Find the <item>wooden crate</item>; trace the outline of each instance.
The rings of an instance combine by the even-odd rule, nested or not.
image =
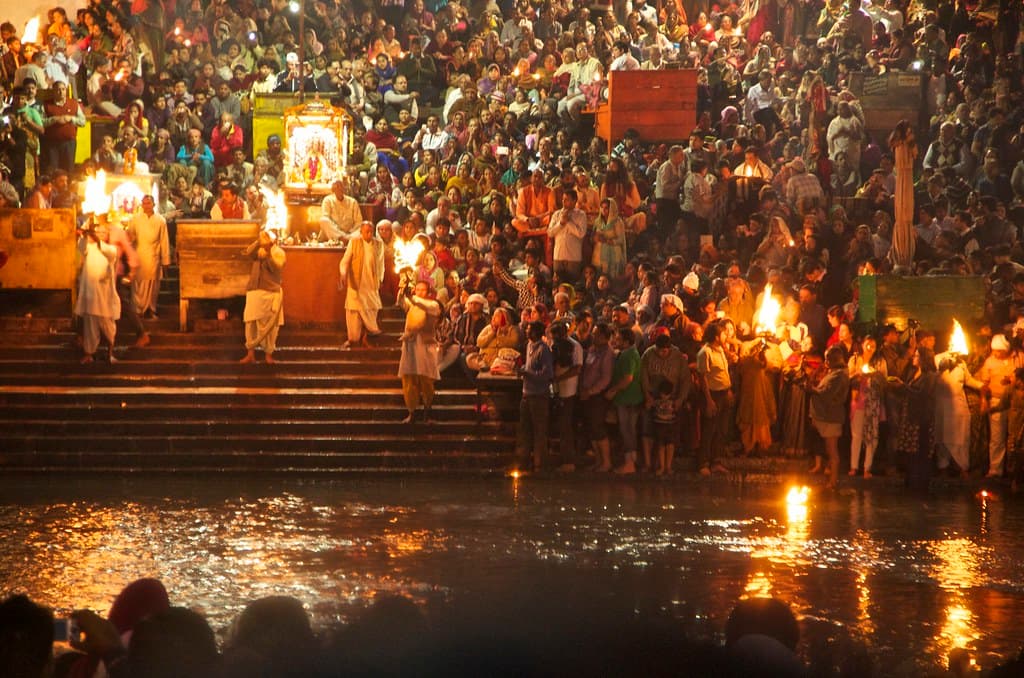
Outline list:
[[[257,239],[260,226],[256,221],[241,221],[177,220],[177,249],[179,269],[180,301],[179,315],[181,331],[187,331],[189,303],[191,299],[222,299],[245,295],[251,269],[252,259],[243,254],[243,250]]]
[[[613,71],[608,76],[608,101],[600,104],[595,111],[596,134],[606,141],[609,150],[622,138],[627,128],[635,129],[644,143],[684,141],[696,124],[697,70],[676,70],[626,71]]]
[[[902,330],[911,318],[919,321],[922,327],[936,332],[940,339],[939,346],[945,346],[944,338],[951,332],[954,317],[966,326],[974,325],[984,317],[985,287],[982,277],[952,276],[930,276],[914,277],[892,276],[859,276],[859,298],[858,321],[867,325],[892,323]]]
[[[75,211],[70,209],[43,209],[0,209],[0,248],[8,254],[9,260],[0,270],[0,289],[69,290],[74,292],[77,271],[76,228]]]

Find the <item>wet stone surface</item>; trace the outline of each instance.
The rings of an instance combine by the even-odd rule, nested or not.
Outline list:
[[[121,587],[140,576],[163,579],[173,603],[199,609],[221,634],[249,600],[277,593],[302,599],[319,629],[346,620],[381,594],[402,593],[425,605],[476,592],[526,585],[542,573],[546,581],[587,582],[617,601],[628,600],[635,609],[672,614],[697,637],[719,637],[731,606],[743,596],[773,595],[789,602],[800,618],[804,652],[817,643],[861,643],[883,667],[940,662],[952,647],[969,647],[982,667],[1014,653],[1024,639],[1024,504],[1012,498],[985,498],[952,490],[917,498],[889,486],[828,495],[813,492],[806,507],[787,505],[783,485],[740,489],[736,485],[594,480],[583,477],[557,479],[435,478],[342,479],[329,482],[139,478],[130,480],[9,478],[0,481],[0,594],[23,592],[60,613],[83,607],[105,612]]]

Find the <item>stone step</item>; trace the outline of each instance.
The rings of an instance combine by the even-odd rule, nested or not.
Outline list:
[[[133,400],[129,403],[90,401],[84,404],[80,402],[56,403],[49,401],[42,403],[3,402],[0,414],[0,431],[31,425],[37,422],[57,422],[57,426],[81,422],[94,423],[98,426],[121,422],[136,423],[141,426],[156,422],[189,423],[238,423],[251,422],[284,424],[342,422],[378,423],[400,421],[407,413],[399,394],[387,394],[355,403],[344,403],[308,405],[300,404],[259,405],[207,402],[200,404],[186,404],[162,401],[155,404],[141,404]],[[445,404],[435,403],[431,417],[437,422],[476,422],[477,416],[470,402],[454,402],[446,396]]]
[[[226,341],[206,346],[182,345],[170,345],[163,342],[161,337],[153,337],[153,343],[143,349],[118,345],[115,349],[115,356],[133,362],[181,362],[192,364],[211,362],[237,362],[246,353],[241,341]],[[362,350],[343,350],[337,346],[279,346],[274,355],[275,359],[292,364],[319,361],[326,365],[350,363],[398,365],[401,350],[397,347]],[[0,362],[32,362],[42,364],[55,362],[78,363],[82,355],[81,349],[69,343],[57,345],[43,345],[29,349],[25,347],[0,346]],[[196,355],[201,349],[202,355]]]
[[[379,473],[503,473],[511,458],[492,453],[454,452],[415,452],[379,449],[363,452],[330,452],[296,449],[291,451],[262,452],[238,451],[221,451],[215,454],[199,452],[164,453],[156,451],[127,451],[69,452],[45,450],[24,454],[0,454],[0,468],[5,473],[99,473],[114,474],[137,473],[173,474],[246,473],[294,473],[298,474]]]
[[[291,437],[337,437],[402,435],[415,439],[422,435],[458,437],[464,438],[482,435],[504,435],[497,422],[477,423],[473,412],[463,411],[461,419],[443,418],[429,425],[420,423],[402,424],[407,412],[395,409],[372,419],[334,418],[311,421],[299,421],[285,417],[291,414],[286,411],[276,412],[276,418],[224,419],[214,417],[168,418],[163,421],[148,419],[94,419],[89,421],[42,418],[23,420],[12,419],[9,415],[0,419],[0,431],[9,431],[12,435],[0,434],[0,439],[48,439],[56,437],[93,437],[114,436],[121,437],[184,436],[221,437],[225,440],[240,436],[274,436],[285,434]]]
[[[180,411],[198,408],[266,408],[278,411],[282,408],[333,411],[339,408],[372,408],[401,406],[403,402],[401,389],[394,383],[375,388],[297,388],[236,386],[222,387],[188,387],[170,388],[144,384],[132,387],[119,382],[111,386],[87,385],[78,387],[65,384],[50,386],[6,386],[0,390],[0,403],[5,407],[42,408],[73,407],[91,409],[150,407],[167,409],[170,416],[179,416]],[[472,407],[476,397],[473,391],[446,388],[436,391],[435,404],[439,407]],[[509,398],[518,402],[518,394],[510,394]]]
[[[150,376],[155,377],[207,377],[234,376],[245,378],[272,373],[282,379],[335,377],[342,378],[364,377],[373,380],[389,378],[397,381],[397,360],[366,361],[362,360],[338,360],[332,361],[283,359],[271,366],[261,361],[254,364],[239,364],[238,358],[244,354],[244,349],[218,355],[204,354],[202,362],[147,357],[142,359],[141,354],[147,349],[129,349],[120,355],[117,363],[112,365],[106,361],[102,351],[98,352],[98,361],[84,365],[77,360],[65,361],[63,365],[46,361],[0,359],[0,381],[20,377],[36,377],[42,381],[49,374],[69,377],[117,374],[127,378]]]
[[[395,425],[390,433],[371,433],[323,435],[289,434],[284,426],[276,433],[266,435],[244,434],[226,436],[184,435],[137,435],[126,437],[111,434],[99,435],[20,435],[16,437],[0,437],[3,454],[56,452],[69,453],[102,452],[108,451],[175,454],[242,452],[370,453],[377,451],[422,453],[431,452],[454,453],[497,453],[511,449],[512,438],[489,431],[485,433],[447,435],[435,432],[428,425],[400,426]]]
[[[151,333],[151,345],[146,349],[171,348],[193,351],[204,351],[209,348],[237,348],[244,344],[244,333],[180,333],[176,331],[171,333]],[[26,348],[43,349],[77,348],[76,336],[68,331],[49,334],[38,334],[24,333],[0,335],[0,356],[18,359],[27,357]],[[342,344],[346,339],[343,331],[339,330],[331,332],[317,331],[283,330],[278,341],[278,350],[306,351],[313,356],[321,356],[321,351],[339,351]],[[393,356],[397,360],[400,349],[398,334],[386,334],[376,340],[370,350],[359,347],[353,348],[350,355],[360,357],[386,355]],[[135,342],[134,334],[126,332],[118,336],[116,344],[120,347]]]

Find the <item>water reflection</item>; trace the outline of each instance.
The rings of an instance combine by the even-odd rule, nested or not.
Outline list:
[[[63,612],[81,606],[105,612],[122,585],[144,575],[163,579],[175,602],[200,608],[219,630],[226,627],[248,600],[271,594],[293,595],[306,603],[318,626],[345,619],[378,595],[398,592],[422,603],[488,587],[514,588],[542,573],[563,572],[567,587],[584,577],[643,608],[666,611],[688,621],[693,633],[717,634],[737,598],[774,595],[792,603],[807,641],[847,639],[869,643],[875,656],[890,663],[925,656],[937,661],[955,646],[972,649],[987,666],[1019,645],[1024,614],[1024,520],[1000,502],[981,509],[978,498],[949,496],[922,502],[892,492],[810,497],[806,504],[789,504],[776,488],[753,493],[718,487],[573,480],[556,482],[525,478],[467,482],[402,480],[308,485],[280,483],[238,487],[212,483],[136,482],[122,486],[44,483],[26,488],[0,486],[0,530],[6,537],[0,556],[0,594],[20,590]]]
[[[988,549],[965,538],[952,538],[929,543],[928,548],[935,561],[931,574],[946,594],[945,607],[945,621],[935,639],[936,649],[944,654],[955,648],[974,650],[976,641],[980,638],[976,624],[976,617],[969,607],[970,603],[967,591],[983,582],[982,567]]]

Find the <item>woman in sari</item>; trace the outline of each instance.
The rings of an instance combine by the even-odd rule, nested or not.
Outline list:
[[[501,307],[496,309],[492,315],[490,324],[481,331],[476,341],[477,351],[467,356],[467,365],[470,369],[478,371],[484,368],[488,368],[497,356],[499,351],[504,348],[517,349],[520,342],[520,335],[518,326],[513,320],[510,313],[507,309]]]
[[[637,211],[641,203],[641,199],[636,183],[630,176],[621,159],[617,158],[611,158],[608,163],[606,175],[600,189],[600,198],[613,198],[618,208],[618,213],[625,223],[627,232],[638,234],[646,229],[646,214]]]
[[[602,273],[606,275],[611,279],[617,279],[623,275],[626,261],[626,249],[625,224],[619,216],[616,201],[610,198],[603,198],[600,203],[600,210],[597,218],[594,222],[593,229],[594,246],[592,264]]]
[[[867,336],[862,343],[860,353],[849,358],[848,371],[851,381],[850,425],[851,433],[851,450],[849,475],[856,476],[863,467],[863,476],[870,479],[874,454],[878,444],[880,423],[884,420],[884,394],[887,372],[886,362],[880,354],[876,353],[877,345],[874,337]],[[864,447],[864,466],[859,466],[861,447]]]

